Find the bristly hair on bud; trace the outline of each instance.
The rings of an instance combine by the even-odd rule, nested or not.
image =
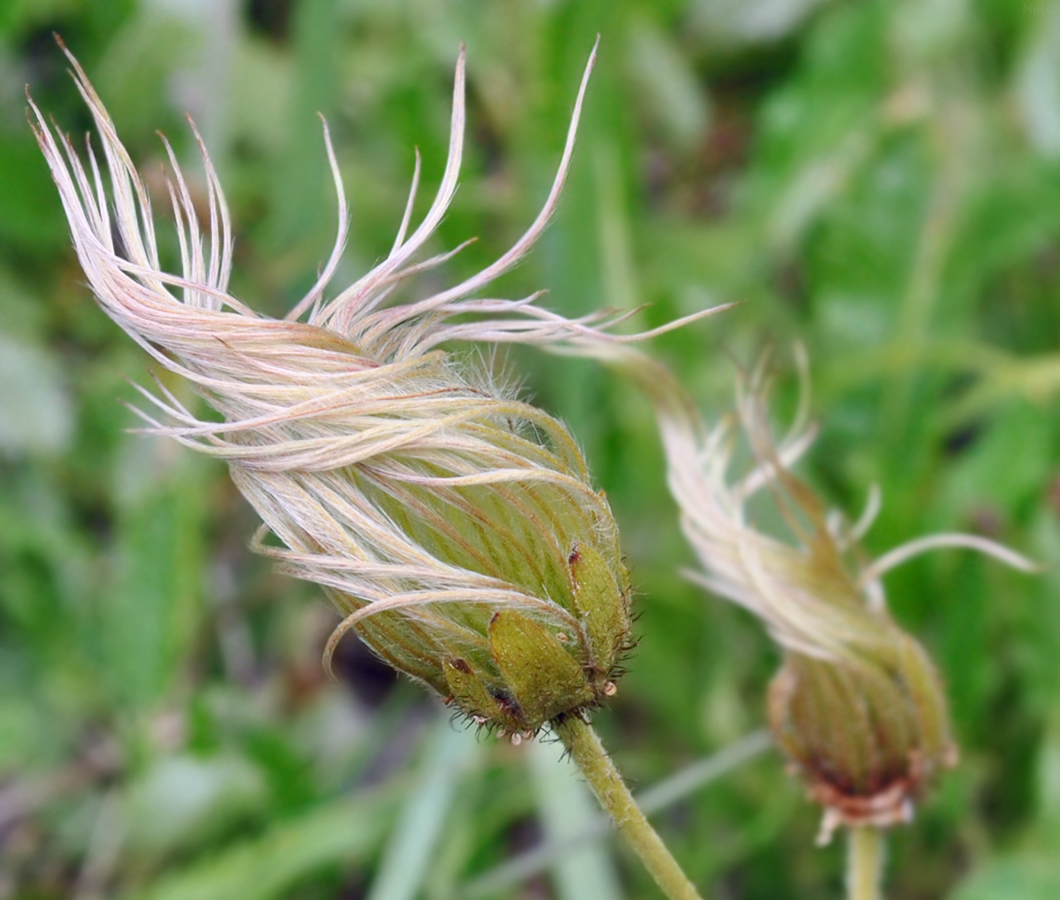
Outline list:
[[[530,405],[509,398],[441,348],[451,340],[559,345],[584,353],[594,346],[643,339],[682,323],[631,336],[608,333],[632,312],[603,312],[572,320],[534,305],[537,295],[515,301],[476,295],[526,254],[554,213],[572,158],[576,127],[596,49],[585,69],[559,168],[543,209],[524,235],[489,267],[440,293],[411,302],[393,303],[394,292],[410,277],[446,262],[459,249],[416,261],[454,197],[463,147],[465,63],[461,48],[456,70],[448,159],[439,191],[419,226],[410,228],[420,166],[417,154],[410,195],[392,249],[380,264],[329,300],[325,295],[347,240],[348,209],[326,122],[324,140],[338,199],[337,239],[316,283],[282,321],[264,317],[227,292],[234,241],[220,184],[196,128],[208,195],[209,222],[203,230],[173,150],[162,137],[173,170],[169,188],[182,264],[179,274],[161,268],[149,193],[83,69],[64,47],[100,138],[107,177],[89,144],[86,168],[69,138],[50,125],[31,99],[32,123],[67,214],[77,255],[100,306],[157,362],[188,380],[224,420],[200,421],[166,389],[144,395],[160,412],[140,412],[152,431],[226,461],[234,481],[265,522],[255,546],[296,576],[321,584],[345,618],[326,650],[351,628],[391,665],[434,689],[474,720],[521,739],[549,721],[594,705],[613,693],[617,661],[628,644],[630,589],[613,516],[602,494],[593,490],[582,453],[562,424]],[[268,532],[283,546],[264,543]]]
[[[910,820],[915,802],[937,772],[957,762],[942,684],[924,648],[888,614],[881,577],[892,567],[927,549],[962,546],[983,552],[1025,572],[1037,570],[1032,562],[1000,545],[971,534],[940,534],[913,541],[872,562],[859,547],[879,508],[879,491],[873,491],[866,512],[853,525],[825,508],[812,489],[790,470],[812,444],[806,357],[797,352],[803,387],[800,407],[791,428],[778,441],[769,423],[770,365],[767,357],[740,381],[735,411],[712,429],[706,426],[677,381],[661,366],[631,348],[607,348],[600,355],[636,379],[655,405],[668,463],[668,483],[679,506],[683,531],[699,557],[704,571],[687,573],[694,582],[756,614],[784,651],[784,663],[770,687],[769,716],[774,737],[825,812],[820,841],[827,842],[836,826],[889,826]],[[782,538],[762,531],[751,521],[747,503],[766,490],[791,534]],[[742,444],[753,461],[746,471],[734,473],[734,457]]]

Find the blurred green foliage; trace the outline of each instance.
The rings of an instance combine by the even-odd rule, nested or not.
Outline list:
[[[185,109],[198,121],[227,190],[238,237],[234,294],[273,315],[295,302],[328,252],[334,213],[317,111],[329,117],[354,210],[351,246],[336,283],[349,282],[389,250],[419,146],[427,198],[444,165],[453,62],[461,39],[469,48],[469,152],[461,191],[437,238],[438,248],[481,237],[421,290],[453,282],[493,259],[532,221],[557,161],[580,70],[598,31],[603,40],[563,208],[533,258],[497,287],[510,297],[549,287],[548,303],[567,314],[643,303],[639,324],[652,326],[718,301],[743,300],[739,308],[655,342],[712,416],[729,405],[736,369],[766,346],[805,342],[812,357],[821,435],[804,471],[839,508],[856,515],[874,483],[882,488],[884,511],[866,541],[873,554],[932,530],[978,531],[1048,562],[1060,555],[1060,3],[998,0],[578,0],[401,0],[119,0],[3,0],[0,20],[0,898],[443,898],[586,813],[580,799],[537,756],[470,735],[448,738],[433,705],[350,644],[339,661],[343,684],[323,680],[317,658],[334,618],[313,588],[281,578],[245,549],[256,524],[218,465],[125,429],[149,361],[95,308],[71,250],[59,203],[25,121],[22,85],[75,136],[89,123],[50,34],[58,31],[87,68],[148,179],[160,174],[159,127],[192,159]],[[892,842],[889,893],[904,898],[1050,900],[1060,893],[1060,569],[1032,579],[955,551],[915,561],[887,577],[893,611],[935,653],[947,681],[964,760]],[[763,721],[763,690],[778,657],[756,622],[680,579],[692,558],[679,534],[649,408],[623,384],[583,362],[517,351],[507,361],[527,394],[572,425],[615,507],[638,588],[640,646],[611,710],[595,718],[631,781],[645,786],[734,742]],[[812,847],[817,815],[769,755],[686,797],[657,820],[678,857],[709,895],[754,900],[841,896],[841,851]],[[614,846],[560,857],[555,872],[494,896],[654,897],[646,877]],[[778,417],[791,405],[794,385],[784,383]]]

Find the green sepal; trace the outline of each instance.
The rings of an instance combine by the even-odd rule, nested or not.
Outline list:
[[[630,633],[629,590],[624,568],[620,572],[624,584],[619,584],[603,556],[588,543],[575,542],[568,558],[572,594],[575,607],[584,625],[593,655],[591,666],[598,676],[607,676]]]
[[[458,657],[443,659],[443,668],[452,700],[461,710],[476,719],[481,719],[483,724],[497,724],[513,733],[525,730],[518,706],[507,698],[495,696],[475,673],[467,661]]]
[[[492,654],[503,679],[517,702],[523,719],[523,730],[535,731],[547,721],[563,713],[577,709],[593,701],[595,696],[584,671],[555,635],[533,620],[514,611],[504,610],[494,614],[489,627],[489,637]]]

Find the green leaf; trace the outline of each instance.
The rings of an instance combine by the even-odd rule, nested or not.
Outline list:
[[[223,834],[235,824],[264,809],[267,792],[261,773],[243,756],[229,755],[208,757],[176,756],[161,758],[133,784],[125,798],[123,823],[126,851],[136,857],[157,858],[190,848],[199,849]]]
[[[1060,895],[1060,869],[1057,865],[1055,856],[1050,855],[1034,856],[1027,855],[998,859],[981,866],[949,896],[949,900],[1056,900]]]
[[[98,626],[103,656],[112,691],[132,707],[145,710],[158,702],[171,687],[176,671],[182,665],[200,613],[203,547],[202,514],[206,471],[201,461],[160,440],[135,437],[126,442],[120,468],[118,527],[114,555],[116,577],[100,598]]]
[[[274,900],[288,895],[292,889],[315,874],[338,867],[348,871],[364,866],[392,825],[396,803],[395,793],[389,789],[358,794],[353,797],[322,806],[297,818],[276,823],[261,836],[226,847],[204,860],[183,867],[146,889],[122,894],[120,900]]]
[[[396,825],[388,840],[378,872],[368,893],[368,900],[411,900],[423,896],[423,889],[430,873],[433,854],[444,831],[462,773],[467,771],[479,756],[480,745],[469,732],[455,729],[447,717],[442,717],[427,735],[425,757],[415,778],[408,788],[406,800]]]
[[[68,445],[73,431],[73,411],[55,359],[43,349],[14,339],[0,333],[0,454],[9,455],[61,451]]]
[[[597,804],[586,786],[583,778],[569,759],[563,758],[554,745],[536,741],[529,747],[528,758],[529,768],[536,790],[538,813],[547,841],[554,845],[570,845],[570,852],[557,857],[552,863],[551,869],[557,895],[562,900],[619,900],[623,895],[619,878],[608,846],[602,842],[596,843],[582,841],[584,832],[596,825],[600,818]]]

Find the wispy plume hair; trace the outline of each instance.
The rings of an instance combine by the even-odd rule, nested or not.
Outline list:
[[[326,122],[324,141],[338,199],[337,240],[315,283],[283,320],[262,316],[227,291],[234,245],[230,216],[216,172],[192,122],[205,173],[208,219],[202,224],[172,147],[162,138],[172,171],[168,185],[181,260],[180,272],[167,272],[160,264],[151,199],[102,101],[70,52],[74,81],[94,118],[103,162],[89,143],[86,161],[30,100],[32,124],[65,208],[78,257],[100,306],[158,363],[188,380],[224,420],[202,421],[165,387],[144,395],[156,411],[140,411],[150,431],[226,461],[236,484],[265,521],[255,545],[296,576],[322,584],[344,617],[327,650],[351,628],[393,666],[435,689],[480,723],[498,726],[516,737],[533,733],[543,722],[592,705],[611,694],[629,629],[629,586],[613,517],[604,496],[593,489],[585,460],[568,431],[553,417],[500,391],[443,349],[452,341],[537,344],[588,353],[593,346],[643,339],[683,323],[629,336],[610,331],[632,312],[599,312],[571,320],[534,304],[539,294],[513,301],[479,296],[489,284],[523,258],[551,220],[571,163],[577,125],[596,51],[594,46],[580,86],[559,167],[543,208],[523,236],[484,270],[430,297],[395,303],[395,292],[414,275],[445,263],[457,250],[421,258],[456,191],[463,148],[465,69],[464,49],[457,60],[448,158],[437,195],[418,226],[411,226],[421,166],[417,155],[408,201],[389,255],[355,283],[327,297],[347,239],[348,205]]]
[[[802,381],[801,401],[791,427],[778,439],[769,420],[769,400],[773,368],[768,355],[739,379],[734,411],[708,427],[677,380],[663,367],[632,348],[602,348],[600,354],[635,379],[654,403],[668,465],[668,485],[678,504],[682,528],[703,569],[686,573],[695,583],[742,606],[760,619],[784,652],[784,664],[771,684],[768,717],[776,740],[825,812],[821,838],[826,841],[838,824],[889,826],[910,820],[917,799],[938,772],[957,760],[942,684],[926,651],[888,613],[882,577],[891,568],[924,551],[945,547],[969,547],[1024,571],[1036,571],[1035,564],[1001,545],[976,535],[945,533],[913,540],[872,562],[860,545],[880,507],[879,492],[874,490],[864,513],[855,523],[826,508],[811,487],[791,471],[812,444],[816,431],[809,418],[808,364],[801,349],[796,354]],[[786,526],[778,536],[759,527],[749,506],[764,492]]]

